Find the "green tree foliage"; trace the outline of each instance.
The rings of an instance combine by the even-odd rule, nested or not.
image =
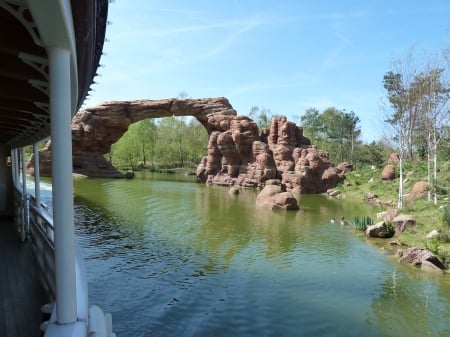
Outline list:
[[[406,153],[411,161],[413,159],[412,144],[412,137],[417,118],[417,114],[413,104],[414,97],[408,92],[409,81],[408,76],[404,76],[400,73],[396,73],[389,71],[384,76],[383,81],[383,85],[387,93],[388,100],[390,103],[392,112],[390,116],[386,121],[388,123],[392,126],[394,131],[393,140],[395,140],[398,145],[399,163],[399,170],[398,207],[400,210],[403,206],[403,164]]]
[[[300,116],[300,120],[304,130],[304,133],[309,137],[313,144],[317,144],[321,140],[322,136],[323,128],[322,122],[320,118],[320,112],[316,108],[308,108],[302,116]]]
[[[356,142],[361,133],[361,130],[358,125],[360,121],[359,117],[352,111],[348,113],[344,111],[342,115],[342,119],[343,139],[347,141],[342,145],[345,146],[344,151],[347,149],[350,153],[350,162],[353,163],[354,161],[354,155]]]
[[[356,113],[352,111],[348,113],[344,110],[340,110],[334,107],[329,107],[321,113],[315,108],[308,108],[300,118],[306,136],[311,138],[311,141],[320,148],[329,151],[332,161],[339,162],[347,161],[354,162],[355,147],[361,132],[359,125],[360,120]]]
[[[187,148],[187,158],[190,166],[197,165],[199,161],[207,152],[208,135],[203,125],[193,118],[188,121],[185,137],[185,143],[190,145]]]
[[[112,145],[109,157],[112,162],[116,162],[120,165],[125,165],[132,169],[135,169],[139,160],[141,157],[141,142],[138,135],[138,125],[133,123],[119,141]]]
[[[121,167],[125,166],[129,168],[135,169],[139,166],[153,168],[168,168],[181,167],[192,168],[196,166],[207,151],[208,136],[204,127],[195,119],[186,117],[177,117],[173,116],[159,119],[146,119],[131,125],[128,130],[117,143],[113,144],[111,151],[107,156],[112,163],[116,166]]]
[[[382,166],[385,162],[386,158],[388,158],[389,154],[392,153],[392,149],[385,144],[381,142],[377,142],[373,141],[372,143],[366,144],[359,142],[356,143],[355,148],[355,161],[357,165],[366,166],[368,165],[378,167]]]
[[[416,132],[421,140],[425,138],[426,142],[420,142],[427,144],[426,150],[428,165],[428,182],[430,186],[428,196],[430,202],[431,200],[431,194],[433,194],[433,198],[435,205],[437,202],[437,194],[435,188],[433,188],[433,180],[437,181],[438,149],[445,134],[444,130],[448,126],[450,107],[450,88],[448,83],[445,79],[445,69],[433,67],[428,69],[416,75],[410,89],[417,98],[420,111],[419,120],[420,126]]]
[[[429,200],[433,199],[436,204],[437,200],[436,190],[433,185],[437,178],[438,157],[440,144],[444,144],[447,136],[449,117],[450,88],[448,78],[448,64],[429,57],[419,63],[415,59],[412,51],[403,59],[397,60],[392,66],[394,70],[388,71],[383,78],[383,83],[389,104],[387,123],[391,125],[393,130],[393,139],[396,143],[400,161],[399,198],[399,209],[402,205],[403,160],[413,160],[415,154],[419,154],[420,158],[427,158],[428,168]]]
[[[145,167],[147,166],[148,158],[150,161],[153,167],[154,155],[154,150],[156,142],[158,136],[157,131],[158,131],[155,123],[154,119],[145,119],[135,124],[136,126],[137,137],[138,137],[141,147],[141,161]]]
[[[400,73],[396,73],[389,71],[383,76],[383,85],[387,93],[387,97],[391,107],[391,113],[386,120],[394,129],[393,139],[398,143],[399,152],[401,157],[404,158],[404,155],[408,155],[409,159],[413,160],[413,131],[417,123],[417,117],[418,115],[416,107],[414,103],[415,98],[412,92],[408,91],[409,81]]]
[[[159,139],[162,145],[158,147],[158,158],[160,158],[168,165],[171,163],[183,167],[186,156],[186,148],[183,144],[183,139],[186,132],[186,125],[184,117],[177,117],[174,116],[165,118],[159,120],[158,126],[160,133]]]
[[[258,126],[259,130],[260,131],[265,128],[270,128],[270,126],[272,119],[276,117],[274,114],[272,114],[271,110],[263,107],[254,106],[250,109],[249,116]]]

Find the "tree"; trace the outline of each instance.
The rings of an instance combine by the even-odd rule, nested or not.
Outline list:
[[[333,149],[333,152],[336,160],[340,162],[344,162],[344,136],[345,132],[343,128],[343,112],[334,107],[330,107],[323,111],[320,117],[322,123],[322,127],[324,139],[328,144],[327,148],[329,150]]]
[[[154,149],[157,136],[157,128],[154,119],[148,118],[136,123],[137,135],[141,145],[142,161],[145,168],[147,165],[147,158],[146,154],[149,149],[150,151],[150,160],[153,167],[154,155]],[[147,148],[150,147],[150,149]]]
[[[414,51],[410,50],[405,58],[394,61],[392,65],[393,70],[388,71],[384,76],[383,80],[383,84],[386,91],[391,108],[391,115],[385,120],[390,124],[398,131],[402,131],[402,135],[403,139],[398,139],[397,142],[404,142],[404,153],[409,160],[413,160],[414,137],[420,114],[420,96],[417,91],[411,90],[411,86],[417,72],[417,63],[414,57]],[[401,123],[402,130],[397,129]],[[394,135],[400,138],[400,134]]]
[[[132,124],[129,128],[127,132],[121,137],[119,141],[112,145],[111,150],[114,154],[115,159],[119,162],[124,162],[129,165],[131,169],[134,169],[140,157],[141,149],[141,143],[138,136],[137,132],[137,128],[136,124]]]
[[[187,92],[183,90],[183,91],[180,92],[177,97],[178,99],[183,100],[189,98],[189,96]]]
[[[178,151],[178,157],[180,165],[183,167],[186,156],[186,150],[184,146],[183,148],[183,141],[187,132],[186,131],[187,129],[185,121],[185,117],[177,117],[173,116],[174,130],[174,136],[173,141],[176,143]]]
[[[432,182],[431,176],[433,175],[433,180],[437,181],[438,152],[438,148],[444,134],[443,129],[448,123],[449,119],[449,105],[450,91],[449,86],[445,79],[444,75],[445,69],[441,68],[428,66],[426,70],[416,76],[410,90],[416,92],[416,95],[420,97],[420,107],[422,112],[421,117],[420,130],[427,142],[428,180],[429,189],[428,192],[428,200],[431,201],[431,195],[433,191],[433,200],[436,205],[437,202],[437,194]],[[433,166],[433,174],[431,174],[431,163]]]
[[[181,165],[183,168],[187,154],[187,148],[185,142],[186,134],[188,133],[187,126],[185,121],[186,117],[182,117],[170,116],[172,117],[160,118],[158,125],[158,142],[161,146],[158,146],[157,155],[159,160],[166,165],[173,164]]]
[[[253,119],[258,126],[258,127],[260,131],[265,128],[269,128],[272,120],[276,116],[272,114],[271,110],[263,107],[259,108],[258,106],[254,106],[250,109],[249,116],[249,117]]]
[[[368,165],[372,165],[376,167],[380,166],[384,163],[385,159],[388,155],[389,149],[386,149],[386,145],[381,142],[372,141],[372,142],[368,144],[364,144],[358,141],[355,145],[355,150],[357,161],[356,159],[357,164]]]
[[[410,107],[409,96],[401,74],[390,71],[384,74],[383,83],[388,95],[388,99],[391,105],[393,113],[386,121],[393,127],[395,134],[393,139],[395,140],[398,145],[399,163],[399,168],[400,174],[399,181],[398,204],[398,208],[402,210],[403,204],[403,163],[405,155],[407,151],[407,136],[411,133],[408,129],[410,119]]]
[[[353,165],[354,156],[355,144],[356,139],[360,136],[361,130],[358,125],[360,121],[359,117],[352,111],[350,113],[346,113],[344,109],[342,116],[342,126],[347,143],[350,145],[350,161]]]
[[[318,110],[314,108],[310,108],[305,111],[305,114],[300,117],[301,122],[307,135],[311,137],[313,142],[321,148],[327,151],[331,154],[332,159],[340,162],[347,161],[353,162],[353,158],[357,139],[360,135],[361,131],[358,125],[360,120],[352,110],[349,114],[344,110],[340,110],[334,107],[325,109],[320,115]]]
[[[323,131],[323,127],[322,122],[320,118],[319,110],[311,107],[306,110],[304,114],[300,118],[301,124],[304,129],[305,133],[310,137],[312,142],[317,144],[319,140],[320,135]]]
[[[399,209],[402,205],[403,184],[403,159],[412,160],[414,148],[423,154],[426,150],[428,162],[429,199],[431,202],[431,190],[434,194],[433,200],[437,203],[437,195],[431,179],[431,163],[433,163],[433,179],[437,180],[437,165],[438,147],[449,119],[449,87],[446,72],[446,67],[441,64],[432,63],[429,57],[423,65],[418,66],[411,51],[404,60],[397,60],[394,64],[395,71],[388,71],[383,78],[383,83],[390,106],[390,113],[386,120],[394,129],[394,139],[398,145],[400,164],[399,199]],[[426,139],[426,148],[422,145]]]
[[[187,126],[187,133],[185,136],[185,143],[187,148],[188,154],[188,159],[191,164],[197,165],[203,156],[207,153],[208,135],[207,131],[199,121],[193,118],[189,122]]]

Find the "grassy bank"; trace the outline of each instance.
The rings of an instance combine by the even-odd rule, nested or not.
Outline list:
[[[406,246],[415,246],[426,248],[436,254],[449,266],[450,260],[450,222],[444,220],[445,207],[450,207],[450,201],[443,186],[450,186],[450,162],[445,162],[440,165],[440,171],[438,175],[439,195],[437,205],[428,201],[427,195],[409,202],[405,202],[399,213],[412,215],[418,226],[409,229],[398,237],[397,241]],[[397,206],[399,181],[397,165],[396,170],[397,177],[393,180],[388,182],[381,182],[381,173],[383,168],[363,167],[358,168],[346,175],[346,180],[336,188],[342,192],[343,197],[357,199],[365,201],[370,193],[375,194],[381,202],[375,207],[374,214],[369,215],[375,219],[377,212],[381,212]],[[406,163],[404,170],[404,191],[406,198],[415,182],[427,180],[427,173],[426,162]],[[426,239],[426,235],[435,229],[441,234],[435,239]],[[387,239],[387,243],[393,239]],[[450,210],[448,216],[450,217]]]

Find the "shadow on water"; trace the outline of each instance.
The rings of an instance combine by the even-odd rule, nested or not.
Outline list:
[[[122,336],[291,336],[295,335],[322,336],[401,336],[403,331],[420,331],[422,335],[441,335],[450,328],[444,317],[450,309],[450,285],[445,278],[418,274],[413,269],[400,265],[354,234],[353,228],[329,223],[330,219],[372,214],[373,210],[361,203],[328,199],[319,195],[301,197],[299,212],[273,212],[255,208],[256,191],[243,189],[237,197],[229,195],[226,188],[207,186],[177,181],[160,180],[154,175],[140,175],[134,180],[85,179],[75,182],[77,226],[77,237],[86,258],[91,298],[113,313],[116,332]]]

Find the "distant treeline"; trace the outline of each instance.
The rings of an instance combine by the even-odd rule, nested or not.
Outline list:
[[[187,117],[177,117],[173,116],[159,119],[146,119],[131,125],[126,133],[121,137],[119,141],[112,145],[111,150],[105,157],[116,167],[136,170],[137,169],[164,170],[178,168],[186,168],[191,169],[196,167],[201,159],[206,153],[207,149],[208,137],[206,130],[196,119]]]

